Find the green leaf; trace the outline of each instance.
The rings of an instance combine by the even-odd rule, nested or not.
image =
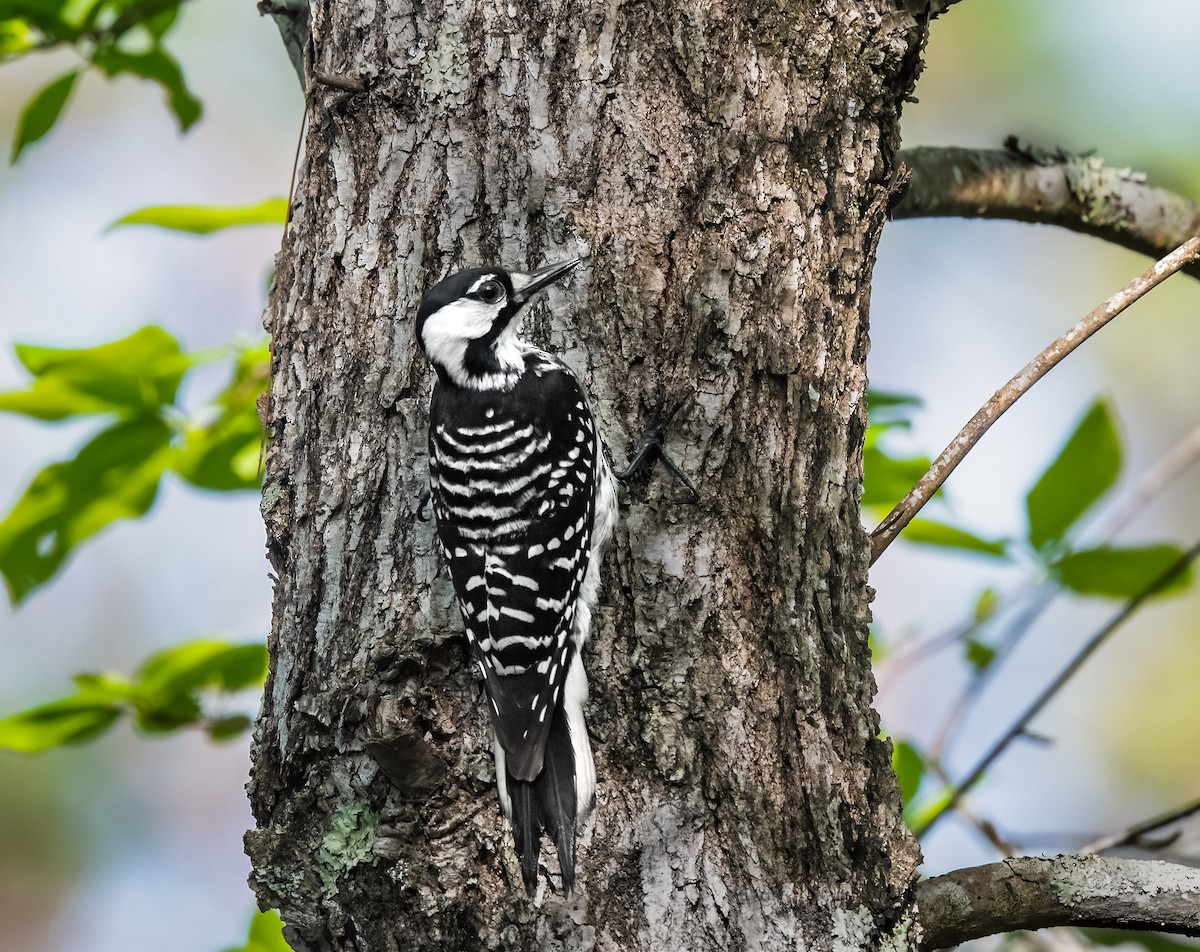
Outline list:
[[[252,727],[254,721],[249,716],[242,714],[238,715],[228,715],[210,720],[205,727],[206,732],[211,739],[218,741],[232,740],[242,735]]]
[[[954,788],[950,786],[943,786],[936,794],[923,798],[917,802],[905,804],[903,814],[906,825],[912,830],[925,829],[933,816],[942,812],[953,796]]]
[[[1060,541],[1079,518],[1112,488],[1118,477],[1122,461],[1121,445],[1109,407],[1104,401],[1097,401],[1084,416],[1057,457],[1044,472],[1027,496],[1029,540],[1035,549],[1041,550]]]
[[[230,227],[260,224],[282,224],[286,222],[288,201],[283,197],[274,197],[252,204],[233,206],[207,205],[173,205],[151,206],[129,213],[113,223],[112,228],[133,225],[150,225],[166,229],[197,234],[207,234]]]
[[[893,741],[892,767],[898,778],[904,804],[910,803],[915,797],[926,770],[925,758],[916,747],[905,741]]]
[[[861,503],[862,507],[885,507],[889,509],[903,498],[928,469],[930,462],[926,457],[900,458],[892,457],[876,447],[866,446],[863,451],[864,465],[864,488]]]
[[[165,35],[173,26],[178,18],[179,6],[177,2],[164,10],[145,19],[142,24],[155,41],[161,41]]]
[[[79,689],[78,696],[89,700],[117,704],[123,704],[132,701],[136,694],[134,686],[125,678],[119,675],[104,673],[85,673],[74,675],[72,679]]]
[[[73,70],[54,80],[44,87],[31,99],[22,112],[18,125],[11,154],[10,163],[15,164],[25,147],[45,136],[58,120],[79,76],[79,70]]]
[[[37,36],[26,21],[20,19],[0,20],[0,60],[17,57],[34,49],[37,45]]]
[[[972,638],[966,641],[965,648],[966,659],[976,673],[982,673],[994,662],[997,652],[995,648],[976,639]]]
[[[59,420],[71,416],[115,412],[125,408],[120,405],[79,391],[63,380],[51,377],[36,379],[27,390],[0,392],[0,412],[9,412],[47,421]]]
[[[168,104],[176,116],[182,131],[187,131],[200,117],[203,105],[188,89],[181,70],[175,59],[161,45],[155,45],[146,52],[132,53],[110,46],[99,49],[93,54],[93,62],[111,78],[126,73],[159,83],[167,94]]]
[[[16,344],[16,356],[36,378],[27,390],[0,393],[0,411],[15,412],[47,420],[54,420],[74,415],[110,412],[139,415],[173,402],[183,375],[191,362],[171,335],[159,327],[147,326],[120,340],[86,349],[64,349]]]
[[[1084,928],[1078,930],[1087,940],[1097,945],[1108,947],[1130,944],[1136,944],[1151,952],[1196,952],[1197,947],[1195,943],[1178,940],[1172,937],[1156,933],[1131,930]]]
[[[139,667],[134,679],[139,691],[145,694],[176,695],[211,688],[231,693],[250,687],[261,686],[266,675],[267,653],[263,643],[231,644],[220,641],[199,640],[172,647],[154,654]]]
[[[246,490],[258,490],[261,485],[260,461],[263,435],[262,426],[256,414],[244,413],[224,416],[209,427],[188,430],[183,447],[177,454],[171,466],[188,482],[199,488],[221,491]]]
[[[53,576],[77,545],[115,520],[143,515],[153,503],[167,458],[170,432],[165,423],[154,417],[143,417],[115,424],[86,444],[73,459],[50,465],[38,473],[0,527],[0,567],[14,605]]]
[[[868,393],[868,408],[872,426],[884,418],[891,418],[897,416],[899,411],[906,411],[919,408],[923,405],[923,400],[915,395],[870,389]]]
[[[999,594],[996,589],[988,587],[981,592],[975,604],[973,615],[973,623],[977,626],[984,623],[993,617],[1000,604]]]
[[[1079,594],[1124,599],[1132,598],[1146,591],[1185,555],[1182,549],[1172,545],[1163,545],[1123,548],[1105,546],[1071,553],[1057,560],[1051,567],[1057,578],[1069,589]],[[1177,576],[1163,587],[1162,592],[1179,592],[1190,586],[1193,572],[1189,566],[1182,569]]]
[[[27,752],[38,752],[54,746],[90,740],[111,726],[122,713],[133,714],[137,726],[147,733],[166,733],[194,723],[202,723],[210,738],[222,741],[239,735],[249,728],[252,719],[243,714],[232,714],[206,719],[200,703],[200,692],[210,690],[231,693],[263,684],[267,663],[266,647],[261,643],[235,644],[203,639],[156,652],[143,663],[132,680],[116,674],[81,674],[74,677],[78,693],[0,720],[0,747]]]
[[[903,531],[901,538],[908,542],[952,548],[983,555],[1003,558],[1007,558],[1007,541],[1002,539],[996,540],[988,540],[956,527],[923,518],[914,518]]]
[[[283,925],[277,912],[271,910],[264,912],[256,912],[250,926],[247,943],[241,946],[224,950],[224,952],[293,952],[283,937]]]
[[[26,34],[32,47],[18,47],[14,52],[25,52],[28,48],[38,49],[64,42],[73,42],[79,38],[79,30],[76,24],[68,21],[70,17],[67,0],[0,0],[0,20],[17,35]]]
[[[184,478],[197,487],[216,490],[258,489],[261,484],[260,464],[264,434],[257,407],[258,399],[269,385],[270,355],[265,345],[246,349],[239,355],[231,382],[216,400],[221,414],[208,426],[189,428],[171,466]]]
[[[26,753],[39,753],[60,745],[80,743],[92,739],[107,730],[120,715],[120,707],[113,703],[80,695],[45,704],[0,720],[0,748]]]
[[[170,733],[201,721],[203,714],[199,699],[188,694],[181,694],[143,699],[133,707],[136,726],[147,733]]]

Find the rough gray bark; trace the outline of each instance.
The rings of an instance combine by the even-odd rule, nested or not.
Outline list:
[[[258,828],[246,836],[260,902],[280,909],[296,949],[871,949],[904,934],[918,850],[903,827],[887,745],[878,740],[867,642],[867,542],[858,513],[871,266],[889,198],[900,105],[914,83],[926,23],[899,0],[598,4],[484,0],[391,8],[353,0],[313,6],[311,69],[360,81],[365,93],[315,86],[293,221],[280,256],[267,321],[274,345],[271,435],[263,508],[277,581],[268,680],[250,788]],[[574,253],[590,254],[586,268],[531,317],[526,330],[582,372],[618,460],[660,406],[691,386],[697,399],[676,421],[671,446],[704,495],[694,506],[661,475],[628,491],[588,661],[600,802],[582,842],[577,895],[525,900],[492,782],[490,738],[451,596],[417,506],[426,482],[425,417],[431,375],[414,347],[412,315],[422,289],[452,266],[491,262],[530,267]]]
[[[1193,936],[1200,936],[1200,871],[1164,862],[1077,855],[1052,857],[1023,857],[956,871],[921,883],[918,889],[918,917],[922,927],[921,949],[932,950],[953,947],[970,939],[1010,931],[1068,925],[1153,930]]]

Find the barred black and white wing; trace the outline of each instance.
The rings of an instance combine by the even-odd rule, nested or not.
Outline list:
[[[611,531],[615,501],[612,480],[583,391],[569,370],[545,354],[530,352],[526,372],[512,390],[475,391],[437,387],[431,406],[430,439],[431,488],[439,536],[450,570],[474,661],[483,679],[496,738],[497,780],[504,810],[510,817],[527,887],[533,891],[542,828],[557,842],[566,888],[573,884],[575,825],[587,815],[594,798],[594,769],[583,716],[588,684],[578,655],[590,631],[590,609],[596,595],[598,551]]]

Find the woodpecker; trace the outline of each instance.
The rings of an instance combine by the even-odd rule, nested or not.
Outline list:
[[[616,484],[584,388],[561,360],[522,341],[518,336],[523,307],[535,293],[571,272],[581,261],[572,259],[525,274],[488,266],[453,273],[428,290],[420,303],[415,324],[421,348],[437,373],[430,406],[429,443],[430,491],[441,551],[449,567],[472,658],[483,681],[492,726],[499,800],[509,819],[527,893],[535,893],[542,832],[557,846],[564,892],[574,889],[577,833],[595,802],[595,769],[584,717],[588,688],[582,657],[598,592],[601,555],[617,517]]]

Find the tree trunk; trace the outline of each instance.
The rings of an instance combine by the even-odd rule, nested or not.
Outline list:
[[[251,793],[258,828],[246,836],[259,901],[280,909],[295,949],[868,949],[904,932],[918,852],[903,825],[886,742],[878,740],[868,648],[867,540],[858,520],[870,274],[889,195],[900,105],[914,83],[927,23],[901,0],[604,4],[484,0],[396,8],[352,1],[313,7],[310,69],[362,83],[313,82],[306,155],[267,317],[275,357],[264,512],[276,575],[271,673],[256,737]],[[588,656],[599,802],[581,842],[577,893],[565,900],[544,884],[538,902],[526,899],[493,784],[490,731],[449,585],[419,508],[427,482],[425,422],[431,376],[414,343],[413,314],[422,290],[453,267],[490,263],[529,268],[577,253],[589,259],[526,320],[527,337],[561,355],[587,382],[616,462],[665,404],[694,387],[695,397],[672,423],[670,447],[703,496],[695,505],[663,469],[627,489]]]

